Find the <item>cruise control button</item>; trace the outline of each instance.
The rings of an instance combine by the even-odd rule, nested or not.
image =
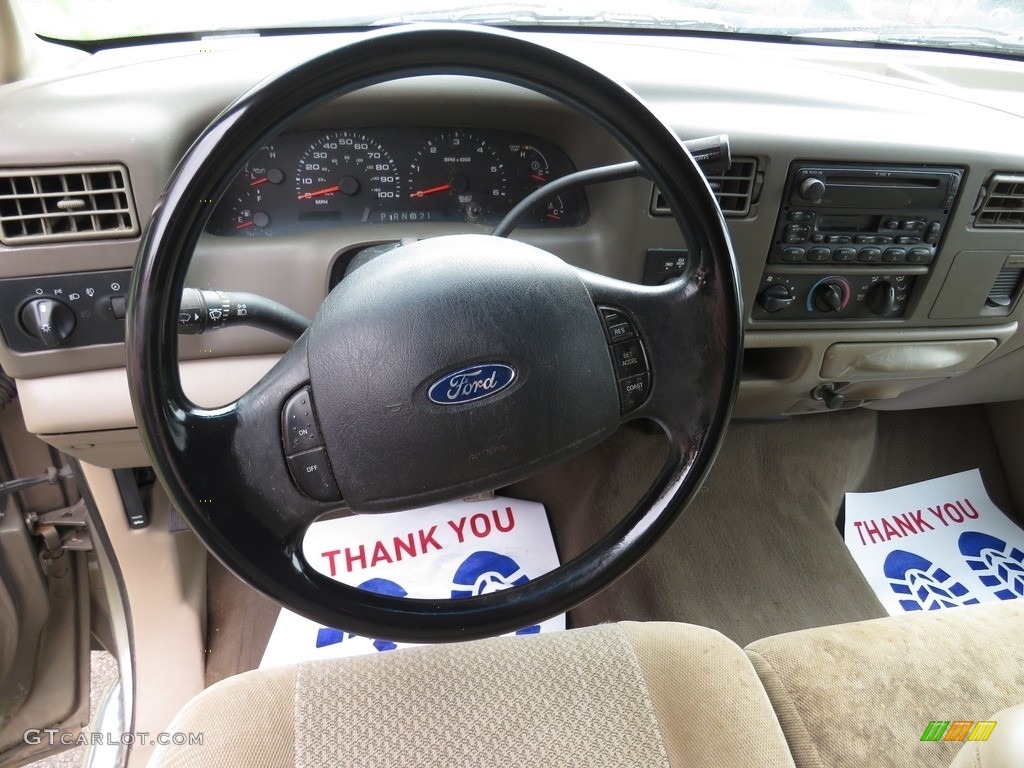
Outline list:
[[[650,379],[649,374],[644,373],[624,379],[619,382],[620,412],[625,413],[636,408],[643,403],[649,395]]]
[[[633,340],[611,346],[611,351],[616,372],[617,378],[622,379],[647,372],[647,366],[642,345],[639,340]]]
[[[282,433],[286,457],[322,446],[322,441],[313,411],[311,393],[309,387],[304,387],[289,398],[282,411]]]
[[[293,456],[287,457],[288,466],[295,484],[304,494],[318,501],[331,501],[340,499],[341,495],[327,461],[325,452],[323,448],[318,448]]]
[[[610,344],[631,339],[636,337],[636,332],[634,326],[624,314],[618,310],[607,308],[602,308],[600,310],[607,334],[608,340]]]

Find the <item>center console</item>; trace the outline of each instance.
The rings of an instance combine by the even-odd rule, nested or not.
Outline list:
[[[791,164],[766,266],[751,315],[752,320],[784,321],[882,319],[902,318],[914,293],[915,282],[929,272],[940,248],[948,220],[963,181],[964,168],[937,166],[890,166],[804,161]]]

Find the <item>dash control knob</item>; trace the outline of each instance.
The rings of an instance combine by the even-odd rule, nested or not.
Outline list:
[[[816,203],[821,201],[825,194],[826,190],[825,182],[818,178],[812,177],[803,181],[799,187],[799,193],[800,197],[808,201]]]
[[[758,300],[761,307],[767,312],[771,313],[779,311],[791,305],[796,300],[789,288],[784,285],[776,284],[768,287],[759,295]]]
[[[35,298],[24,305],[20,313],[21,326],[28,334],[48,347],[58,347],[73,331],[76,324],[76,318],[72,309],[60,300],[52,298]]]
[[[816,310],[829,313],[834,312],[838,312],[844,307],[844,286],[837,282],[826,281],[822,283],[815,288],[813,292],[813,305]]]
[[[896,308],[897,294],[895,286],[891,282],[883,281],[874,285],[867,294],[866,299],[866,303],[868,307],[874,314],[885,317],[892,315]]]

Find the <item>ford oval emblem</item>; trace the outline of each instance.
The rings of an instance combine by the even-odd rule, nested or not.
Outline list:
[[[443,405],[452,405],[472,402],[494,395],[510,386],[516,378],[516,370],[510,366],[502,363],[485,363],[461,369],[447,374],[430,386],[427,392],[428,397],[432,402]]]

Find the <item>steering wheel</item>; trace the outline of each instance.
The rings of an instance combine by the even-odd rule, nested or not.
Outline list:
[[[676,136],[629,89],[564,55],[504,32],[448,25],[373,32],[261,82],[226,108],[198,138],[173,174],[149,222],[130,287],[127,340],[130,391],[142,438],[166,492],[210,551],[238,576],[272,598],[317,622],[367,636],[409,643],[466,640],[509,632],[569,610],[621,576],[647,552],[684,508],[710,467],[726,428],[738,381],[742,330],[735,264],[724,220],[704,176]],[[444,236],[401,247],[355,270],[328,294],[307,332],[251,390],[226,407],[202,409],[183,394],[177,362],[177,314],[188,264],[209,213],[202,201],[217,200],[252,152],[298,115],[341,95],[397,78],[434,74],[474,75],[524,86],[588,114],[633,154],[658,186],[680,225],[693,267],[688,276],[658,287],[635,285],[577,269],[546,252],[516,241],[478,235]],[[303,532],[316,517],[346,504],[354,514],[391,511],[454,499],[507,485],[582,452],[609,436],[625,421],[642,418],[657,422],[669,438],[668,459],[651,487],[613,529],[576,558],[520,587],[460,600],[403,599],[351,588],[316,572],[300,554]],[[284,410],[311,428],[291,432]],[[293,478],[307,471],[303,493]]]

